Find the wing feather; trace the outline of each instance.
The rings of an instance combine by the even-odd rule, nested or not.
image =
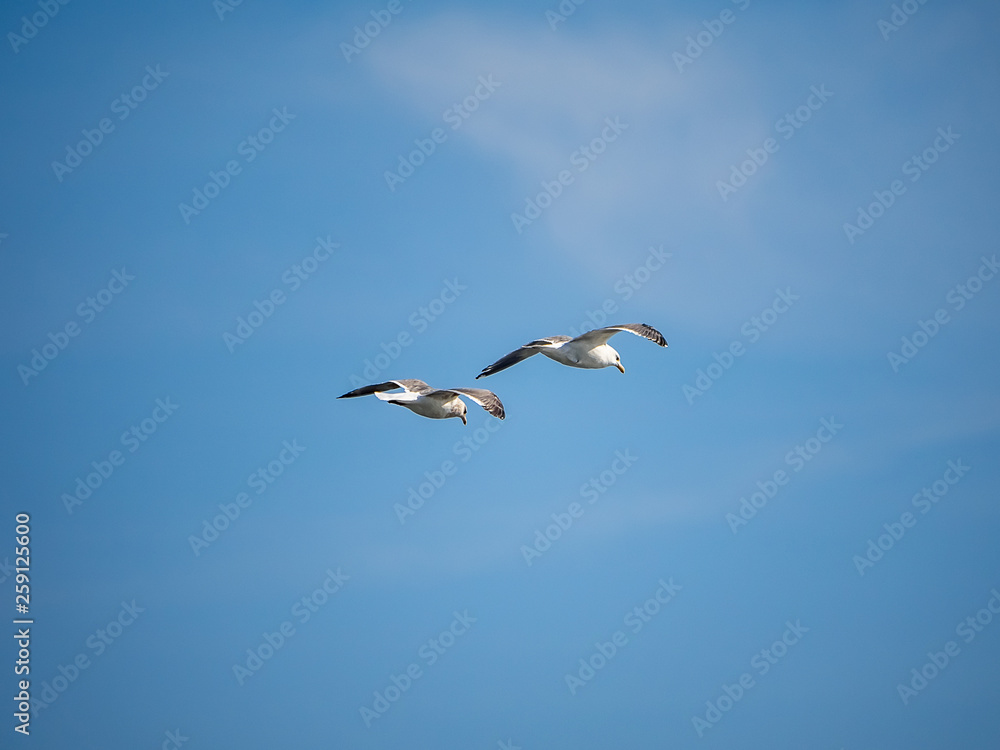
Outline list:
[[[510,367],[536,354],[540,349],[550,347],[558,347],[572,339],[568,336],[553,336],[534,340],[511,352],[487,367],[478,375],[476,379],[494,374]]]
[[[591,347],[606,343],[610,338],[619,332],[626,331],[647,339],[663,347],[667,347],[667,342],[661,333],[647,324],[620,324],[606,327],[587,332],[572,340],[587,343]]]
[[[362,387],[337,397],[340,398],[349,398],[375,394],[385,391],[395,390],[401,388],[410,393],[424,394],[434,390],[424,382],[420,380],[412,379],[401,379]]]
[[[502,420],[505,419],[505,411],[502,403],[495,393],[485,389],[469,388],[451,388],[448,392],[460,394],[466,396],[479,405],[492,415]]]

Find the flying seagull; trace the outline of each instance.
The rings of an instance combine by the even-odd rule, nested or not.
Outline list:
[[[460,396],[466,396],[495,417],[503,420],[505,416],[504,408],[499,398],[490,390],[470,388],[434,389],[421,380],[411,379],[401,379],[362,387],[347,393],[337,398],[349,398],[375,394],[378,399],[405,407],[419,415],[433,419],[460,418],[466,424],[467,406]]]
[[[666,347],[667,343],[660,332],[645,324],[622,324],[593,330],[574,338],[562,335],[543,338],[532,341],[515,350],[484,369],[477,378],[488,376],[508,368],[537,353],[541,353],[559,363],[573,367],[595,369],[612,366],[616,367],[624,373],[618,352],[606,342],[618,332],[627,331],[652,341],[662,347]]]

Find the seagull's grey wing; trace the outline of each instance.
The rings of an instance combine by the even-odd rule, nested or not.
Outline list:
[[[652,341],[662,347],[666,347],[667,343],[663,335],[655,329],[645,324],[622,324],[596,329],[581,335],[572,340],[582,342],[591,347],[606,343],[610,337],[621,331],[627,331]]]
[[[557,347],[572,339],[568,336],[553,336],[532,341],[498,360],[483,370],[476,379],[496,373],[512,366],[537,353],[540,349],[548,347]]]
[[[524,346],[506,355],[494,363],[483,369],[476,379],[491,375],[508,368],[532,356],[537,353],[538,348],[530,346]]]
[[[393,381],[406,390],[406,391],[419,394],[426,394],[435,390],[423,381],[416,379],[401,379],[399,380]]]
[[[424,382],[416,379],[401,379],[365,386],[344,394],[337,398],[347,398],[363,396],[396,389],[401,388],[408,392],[423,394],[434,390]]]
[[[503,405],[499,398],[492,392],[486,389],[466,388],[453,388],[448,390],[453,393],[461,394],[468,397],[483,408],[492,415],[502,420],[505,419],[505,413]]]

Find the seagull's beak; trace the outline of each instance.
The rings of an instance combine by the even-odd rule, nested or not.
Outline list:
[[[624,368],[619,361],[614,364],[621,373],[625,373],[625,369]]]
[[[467,419],[465,414],[461,414],[459,415],[463,422],[463,425],[467,425]]]

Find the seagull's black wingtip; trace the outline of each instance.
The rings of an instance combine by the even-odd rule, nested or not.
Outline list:
[[[646,323],[642,323],[641,325],[656,334],[656,338],[649,339],[662,347],[667,347],[668,345],[666,340],[664,336],[658,330]]]

